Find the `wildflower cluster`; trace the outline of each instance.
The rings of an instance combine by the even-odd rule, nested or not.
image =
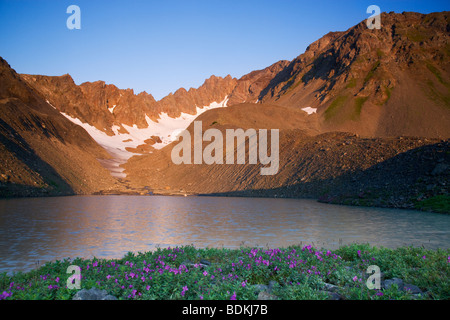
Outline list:
[[[396,250],[372,248],[366,245],[354,245],[346,246],[334,251],[317,249],[309,245],[275,249],[253,248],[227,249],[197,249],[191,246],[161,249],[151,252],[133,254],[129,253],[120,260],[110,260],[98,259],[84,260],[78,258],[72,261],[66,260],[50,263],[28,273],[19,273],[12,276],[0,275],[0,299],[71,299],[77,290],[69,290],[65,282],[69,276],[66,272],[68,266],[73,264],[81,267],[81,287],[87,289],[97,287],[120,299],[210,299],[215,300],[256,299],[260,290],[257,286],[275,283],[272,293],[281,299],[328,299],[323,289],[325,285],[331,284],[342,289],[341,294],[351,299],[391,299],[412,298],[407,295],[389,291],[367,289],[365,282],[367,277],[365,271],[369,265],[377,264],[386,274],[393,276],[408,276],[405,280],[434,291],[434,298],[449,298],[449,251],[440,250],[436,251],[412,248],[401,248]]]

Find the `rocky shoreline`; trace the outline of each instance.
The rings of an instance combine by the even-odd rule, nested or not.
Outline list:
[[[181,188],[168,186],[156,188],[149,186],[141,187],[126,179],[118,179],[110,188],[82,195],[137,195],[148,196],[154,195],[175,196],[210,196],[288,198],[305,198],[314,199],[324,203],[359,206],[421,210],[430,212],[445,213],[450,213],[450,140],[443,140],[437,143],[421,145],[420,141],[416,139],[397,138],[382,148],[396,148],[407,143],[413,143],[414,147],[364,169],[358,163],[350,162],[343,165],[340,159],[339,150],[332,149],[342,138],[336,137],[332,139],[323,139],[317,140],[325,151],[325,160],[321,160],[323,164],[328,166],[321,174],[320,167],[315,164],[309,171],[314,172],[314,176],[303,181],[299,179],[276,188],[258,189],[249,184],[244,184],[244,190],[217,192],[212,191],[202,192],[197,191],[194,184]],[[0,198],[60,196],[81,195],[70,190],[62,190],[50,187],[46,188],[14,184],[8,181],[8,177],[3,177],[0,181]],[[352,152],[349,157],[360,157],[369,159],[378,155],[379,151],[373,154],[372,142],[366,148],[362,139],[343,136],[348,145],[346,153]],[[306,149],[312,156],[316,153],[315,149]],[[340,166],[348,166],[345,172],[340,172]],[[354,150],[349,148],[355,143]],[[214,179],[211,183],[217,183]]]

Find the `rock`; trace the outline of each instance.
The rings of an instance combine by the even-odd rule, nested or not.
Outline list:
[[[117,298],[111,295],[108,295],[106,296],[102,299],[100,300],[117,300]]]
[[[443,174],[449,167],[450,166],[445,163],[441,163],[443,162],[437,164],[431,173],[432,176],[435,176]]]
[[[329,298],[329,300],[344,300],[344,298],[338,293],[339,289],[339,287],[335,285],[327,283],[324,283],[323,288],[324,289],[319,291],[322,292],[324,292],[328,294]]]
[[[272,281],[269,282],[268,287],[268,292],[271,293],[274,287],[275,286],[279,284],[277,282],[272,280]]]
[[[201,259],[200,261],[200,265],[201,264],[208,266],[211,265],[211,262],[207,261],[209,260]]]
[[[404,283],[402,279],[396,278],[385,280],[382,286],[385,289],[389,289],[393,284],[397,285],[399,291],[407,292],[417,297],[419,295],[421,295],[425,293],[418,287],[414,285],[410,284]]]
[[[404,284],[402,288],[403,291],[407,291],[414,295],[419,294],[423,294],[422,290],[418,287],[414,285],[410,284]]]
[[[189,260],[187,260],[183,261],[180,265],[183,265],[187,267],[188,266],[190,266],[194,264],[193,262]]]
[[[384,289],[388,289],[393,285],[395,284],[400,290],[402,289],[404,284],[402,279],[396,278],[392,278],[394,279],[389,279],[384,281],[383,287]]]
[[[81,290],[76,293],[72,300],[117,300],[117,298],[107,293],[106,290],[101,290],[97,288],[92,288],[88,290],[84,289]]]
[[[278,297],[265,291],[261,291],[258,295],[257,300],[278,300]]]
[[[324,288],[322,288],[326,291],[335,293],[336,292],[340,289],[339,288],[338,286],[326,283],[324,283]]]
[[[339,294],[335,292],[332,292],[324,290],[320,290],[320,292],[326,293],[328,296],[328,300],[344,300],[342,296]]]
[[[269,287],[267,285],[261,284],[256,284],[255,286],[254,284],[255,291],[259,293],[263,291],[269,292],[267,291],[269,291]]]

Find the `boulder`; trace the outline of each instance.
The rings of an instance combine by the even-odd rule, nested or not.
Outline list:
[[[393,285],[397,285],[397,286],[401,291],[402,289],[404,284],[402,279],[397,278],[393,278],[391,279],[385,280],[383,286],[384,289],[388,289]]]
[[[320,292],[326,293],[328,296],[328,300],[344,300],[342,296],[339,294],[335,292],[326,291],[324,290],[320,290]]]
[[[207,265],[205,266],[210,266],[211,264],[211,262],[207,260],[203,259],[201,259],[200,262],[200,264]]]
[[[117,300],[117,298],[107,293],[106,290],[101,290],[97,288],[92,288],[88,290],[84,289],[81,290],[76,293],[72,300]]]
[[[414,295],[421,294],[423,294],[422,290],[418,287],[414,285],[410,284],[404,284],[402,289],[403,291],[407,291]]]
[[[267,285],[261,284],[256,284],[255,286],[254,284],[255,291],[258,293],[264,291],[268,292],[269,291],[269,287]]]
[[[418,287],[414,285],[410,284],[404,283],[402,279],[396,278],[392,278],[394,279],[389,279],[384,281],[383,288],[385,289],[389,289],[392,285],[396,284],[399,290],[401,291],[408,292],[414,295],[423,294],[423,291]]]
[[[445,163],[441,162],[437,164],[431,173],[432,176],[435,176],[440,175],[446,172],[449,167],[450,166]]]
[[[266,291],[261,291],[258,295],[257,300],[278,300],[278,297],[272,294],[271,294]]]

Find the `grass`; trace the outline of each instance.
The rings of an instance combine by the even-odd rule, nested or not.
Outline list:
[[[383,51],[379,48],[377,48],[376,53],[377,53],[377,57],[380,58],[384,57],[385,55]]]
[[[450,195],[439,195],[432,197],[416,203],[415,206],[417,209],[436,212],[441,213],[446,213],[450,214]]]
[[[434,101],[443,103],[443,104],[446,108],[450,108],[450,96],[448,93],[446,94],[441,93],[435,86],[433,82],[434,81],[428,80],[426,82],[427,86],[427,90],[425,92],[428,96],[428,97]]]
[[[335,116],[338,112],[340,107],[344,104],[347,99],[347,96],[337,96],[330,105],[325,112],[325,120],[329,120]]]
[[[431,64],[429,63],[426,64],[426,65],[429,71],[433,73],[440,83],[445,85],[448,86],[448,85],[443,79],[441,74],[439,70]]]
[[[304,75],[302,76],[299,81],[295,82],[295,79],[298,75],[298,73],[295,73],[295,74],[291,76],[289,80],[287,82],[285,86],[286,88],[286,92],[293,90],[299,86],[300,84],[305,83],[304,77],[306,76]]]
[[[357,82],[356,78],[351,78],[353,79],[350,79],[347,83],[346,87],[347,89],[356,87]]]
[[[422,42],[428,39],[430,36],[429,32],[426,29],[422,28],[408,28],[406,35],[409,40],[415,42]]]
[[[357,120],[360,116],[363,104],[367,101],[368,97],[358,97],[356,98],[355,99],[355,108],[354,113],[352,117],[353,120]]]
[[[150,252],[129,253],[119,260],[92,259],[88,260],[77,258],[71,261],[67,259],[46,264],[27,273],[5,274],[0,275],[0,299],[33,300],[70,300],[78,290],[69,290],[66,285],[69,276],[66,272],[69,265],[78,265],[81,269],[81,288],[89,289],[95,287],[105,291],[121,300],[187,299],[192,300],[255,300],[258,295],[258,284],[266,285],[271,281],[276,281],[272,293],[280,299],[292,300],[297,299],[320,300],[329,298],[323,290],[327,283],[338,287],[338,293],[346,299],[362,300],[421,299],[450,299],[450,249],[427,250],[423,248],[405,247],[394,249],[372,247],[366,244],[351,244],[333,251],[306,246],[291,246],[286,248],[270,249],[243,247],[239,249],[212,248],[200,249],[189,246],[161,249]],[[367,276],[366,271],[369,265],[377,265],[384,274],[386,279],[397,277],[402,279],[407,283],[418,286],[425,293],[418,296],[395,288],[385,289],[368,289],[366,285]],[[212,264],[203,266],[199,263],[204,258]]]
[[[366,83],[374,76],[375,72],[379,66],[380,65],[380,61],[378,59],[378,61],[374,63],[374,64],[364,79],[364,84]]]
[[[289,90],[293,90],[299,86],[301,84],[306,82],[304,80],[302,76],[301,80],[298,81],[292,85],[289,89]]]
[[[386,98],[385,100],[378,103],[377,104],[377,105],[382,106],[384,105],[390,100],[394,87],[390,88],[386,86],[383,86],[385,94],[386,94]]]
[[[386,104],[389,100],[391,97],[393,88],[385,87],[385,90],[387,97],[383,104]]]

